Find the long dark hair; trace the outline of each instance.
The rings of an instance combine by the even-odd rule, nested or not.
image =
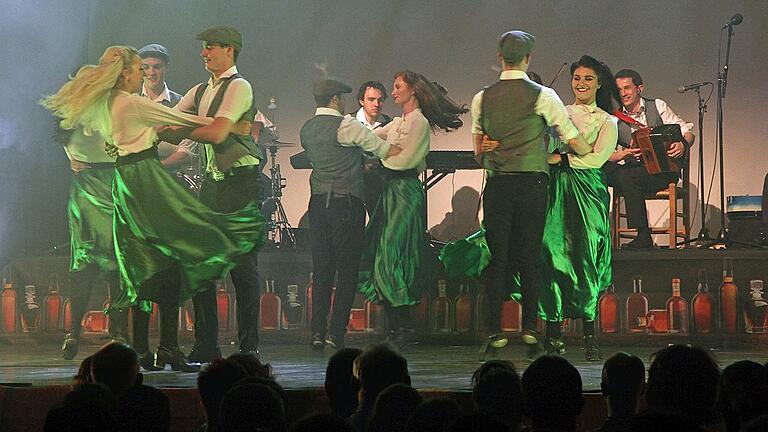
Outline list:
[[[583,55],[578,61],[574,62],[570,65],[570,72],[572,76],[574,72],[578,67],[585,67],[591,69],[596,73],[600,87],[597,91],[596,96],[596,102],[599,107],[609,114],[615,111],[618,105],[619,98],[619,91],[612,73],[608,66],[594,58],[588,55]]]
[[[414,89],[416,97],[423,114],[428,121],[432,130],[435,131],[441,129],[447,132],[458,129],[463,125],[463,121],[458,117],[462,114],[469,112],[465,105],[459,105],[447,96],[447,90],[435,82],[431,82],[421,74],[407,70],[396,73],[394,77],[396,80],[399,77]]]

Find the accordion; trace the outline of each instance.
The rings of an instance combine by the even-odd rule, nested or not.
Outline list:
[[[676,124],[664,124],[652,128],[646,127],[635,130],[632,134],[634,144],[641,149],[641,154],[644,166],[649,174],[672,173],[676,173],[680,171],[680,167],[667,153],[671,143],[681,141],[684,139],[682,135],[680,125]]]

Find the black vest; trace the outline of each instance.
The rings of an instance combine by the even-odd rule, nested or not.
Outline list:
[[[550,172],[546,157],[547,150],[543,138],[546,122],[543,117],[535,113],[535,104],[542,89],[540,85],[524,79],[513,79],[511,80],[501,80],[485,89],[482,97],[481,118],[482,128],[491,139],[501,141],[500,145],[496,151],[485,154],[482,159],[482,165],[485,169],[495,172]]]
[[[363,200],[365,199],[361,160],[362,150],[358,147],[349,147],[340,145],[337,138],[338,130],[343,118],[339,116],[327,115],[316,115],[304,124],[300,133],[301,144],[312,165],[312,172],[310,178],[311,194],[328,194],[351,195]]]

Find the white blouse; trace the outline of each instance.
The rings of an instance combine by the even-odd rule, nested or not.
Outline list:
[[[382,160],[383,167],[398,171],[413,169],[420,173],[426,169],[426,160],[430,147],[430,128],[429,123],[422,113],[420,109],[416,109],[402,117],[394,117],[390,123],[373,131],[376,135],[386,139],[390,145],[396,145],[402,147],[402,152]]]
[[[615,149],[618,137],[617,118],[607,113],[595,104],[589,105],[572,104],[566,106],[567,114],[585,139],[592,147],[592,151],[584,155],[569,154],[569,165],[576,169],[586,169],[601,168],[608,159]]]

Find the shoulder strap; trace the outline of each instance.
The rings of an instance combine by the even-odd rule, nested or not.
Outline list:
[[[198,108],[203,95],[208,86],[207,82],[203,82],[198,86],[194,96],[195,110],[195,114],[198,114]]]
[[[235,79],[242,76],[239,74],[234,74],[225,79],[211,102],[208,112],[206,115],[208,117],[214,117],[218,110],[220,106],[227,89],[230,83]]]

